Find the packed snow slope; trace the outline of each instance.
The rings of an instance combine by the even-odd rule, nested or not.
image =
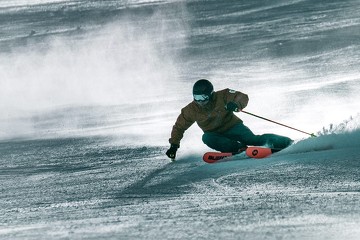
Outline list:
[[[1,156],[1,207],[0,211],[2,223],[0,234],[2,239],[171,239],[359,239],[360,208],[358,202],[360,196],[359,155],[360,130],[352,132],[322,136],[301,141],[283,151],[263,160],[246,159],[214,164],[203,163],[201,155],[196,153],[180,157],[172,163],[164,157],[164,147],[121,147],[113,144],[110,138],[75,138],[5,142],[0,144]]]

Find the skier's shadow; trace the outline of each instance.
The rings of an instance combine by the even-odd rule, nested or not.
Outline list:
[[[241,164],[241,169],[255,166],[251,166],[243,161],[237,161],[219,164],[207,164],[199,161],[199,156],[189,156],[185,158],[180,159],[173,163],[168,163],[144,176],[144,177],[115,194],[114,198],[126,198],[146,196],[157,195],[180,195],[190,191],[197,182],[205,181],[213,179],[239,171],[239,168],[234,166]],[[253,161],[249,163],[252,165]]]

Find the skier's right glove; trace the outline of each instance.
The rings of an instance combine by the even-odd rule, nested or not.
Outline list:
[[[177,150],[179,147],[179,145],[175,144],[171,144],[170,148],[167,150],[166,154],[169,158],[174,159],[175,159]]]

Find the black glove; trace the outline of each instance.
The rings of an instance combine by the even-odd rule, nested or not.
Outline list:
[[[229,111],[233,111],[238,112],[239,110],[239,108],[237,104],[233,102],[230,102],[226,104],[225,109]]]
[[[171,144],[170,148],[167,150],[166,154],[169,158],[174,159],[175,159],[177,150],[179,147],[179,145],[175,144]]]

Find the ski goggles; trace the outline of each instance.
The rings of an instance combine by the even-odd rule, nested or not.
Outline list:
[[[193,96],[195,101],[200,102],[208,101],[209,100],[209,96],[204,94],[200,95],[198,95],[194,94]]]

